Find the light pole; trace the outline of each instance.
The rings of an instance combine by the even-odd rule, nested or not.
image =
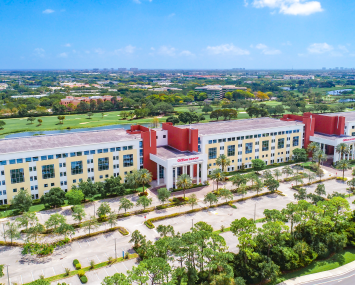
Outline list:
[[[254,216],[254,223],[256,220],[256,203],[255,203]]]
[[[95,210],[95,202],[94,205],[94,217],[96,217]]]
[[[192,220],[192,229],[194,227],[193,218]]]
[[[115,259],[117,262],[117,256],[116,243],[116,237],[115,239]]]
[[[3,228],[4,240],[6,243],[6,237],[4,224],[3,222]]]
[[[7,269],[8,283],[8,285],[10,285],[9,271],[8,270],[9,265],[6,265]]]

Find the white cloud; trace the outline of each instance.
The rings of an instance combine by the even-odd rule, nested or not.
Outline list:
[[[69,43],[65,44],[64,43],[64,47],[71,47],[71,44]]]
[[[175,16],[175,13],[172,13],[170,14],[166,17],[171,18]]]
[[[319,1],[299,0],[254,0],[252,5],[256,8],[263,8],[267,7],[273,9],[278,10],[280,13],[288,15],[303,15],[305,16],[313,14],[313,13],[322,12],[323,10]]]
[[[69,55],[65,52],[61,53],[57,56],[63,58],[67,58],[68,56]]]
[[[161,55],[168,56],[175,56],[176,54],[176,49],[173,47],[166,46],[162,46],[158,49],[157,53]]]
[[[309,53],[316,54],[321,54],[329,52],[333,50],[334,49],[333,46],[330,45],[326,43],[313,43],[307,48]]]
[[[194,54],[188,50],[184,50],[180,52],[179,55],[184,56],[194,56]]]
[[[136,50],[137,48],[136,47],[131,45],[127,45],[126,47],[119,49],[117,49],[113,52],[116,54],[126,53],[127,54],[133,54]]]
[[[50,14],[55,12],[55,11],[51,9],[47,9],[42,12],[42,13],[46,14]]]
[[[45,50],[42,48],[35,48],[34,51],[34,55],[40,57],[44,57],[45,55]]]
[[[96,48],[95,50],[94,48],[94,52],[100,55],[102,55],[106,52],[104,50],[100,48]]]
[[[292,43],[290,41],[286,41],[288,42],[282,43],[282,45],[287,46],[292,46]]]
[[[281,53],[281,51],[276,49],[271,48],[270,49],[267,45],[263,44],[260,43],[255,46],[255,48],[261,50],[262,53],[266,55],[276,55]]]
[[[227,54],[240,55],[248,55],[251,53],[247,50],[244,50],[232,44],[222,44],[224,45],[214,46],[208,46],[206,49],[209,54],[216,55],[223,55]]]
[[[348,53],[349,51],[347,47],[342,45],[338,45],[338,48],[343,52]]]
[[[133,2],[137,4],[141,4],[141,1],[139,0],[133,0]]]

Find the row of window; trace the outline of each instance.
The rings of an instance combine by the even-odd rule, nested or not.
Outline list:
[[[217,149],[216,147],[214,148],[209,148],[208,153],[208,159],[216,159],[217,157]],[[236,146],[234,145],[229,145],[227,149],[227,156],[235,156],[236,150],[235,151]],[[245,146],[245,153],[248,154],[253,152],[253,144],[252,142],[250,143],[246,143]],[[268,151],[269,149],[269,140],[265,140],[267,141],[262,141],[262,151]],[[285,147],[285,140],[284,138],[280,138],[277,145],[278,149],[281,149]],[[297,136],[298,137],[293,137],[293,145],[294,147],[299,145],[299,137]],[[238,155],[242,155],[242,151],[238,151]],[[290,144],[287,144],[286,147],[290,147]],[[276,149],[274,148],[276,147],[271,147],[272,150]],[[256,152],[260,151],[259,150],[258,148],[255,152]],[[257,141],[256,145],[260,144]],[[221,147],[221,150],[224,149],[224,147]]]
[[[132,146],[114,147],[109,149],[109,148],[80,152],[76,152],[57,154],[55,156],[56,159],[63,158],[79,156],[92,154],[96,154],[112,152],[124,150],[132,150],[134,146],[130,145]],[[42,161],[45,160],[49,160],[54,159],[54,155],[45,155],[47,156],[34,157],[30,157],[23,159],[15,159],[9,160],[9,164],[19,164],[24,162],[34,162],[39,161],[39,157]],[[7,161],[5,159],[4,161],[0,161],[0,165],[6,165]],[[140,151],[142,156],[143,154],[143,150],[141,149]],[[142,142],[140,142],[140,147],[142,147]]]
[[[248,139],[256,138],[273,136],[280,135],[295,133],[299,133],[300,131],[298,128],[297,130],[283,131],[267,133],[253,135],[249,135],[245,136],[235,137],[211,140],[208,141],[208,144],[219,143],[225,142],[228,141],[237,141],[241,140]]]

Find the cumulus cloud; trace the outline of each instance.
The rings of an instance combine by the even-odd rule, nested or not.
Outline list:
[[[47,9],[42,12],[42,13],[46,14],[50,14],[55,12],[55,11],[51,9]]]
[[[206,49],[209,54],[216,55],[223,55],[227,54],[240,55],[248,55],[251,53],[247,50],[244,50],[236,46],[233,45],[235,44],[222,44],[224,45],[214,46],[208,46]]]
[[[194,54],[188,50],[184,50],[180,52],[179,55],[184,56],[194,56]]]
[[[45,50],[42,48],[35,48],[34,51],[34,55],[40,57],[44,57],[45,55]]]
[[[104,50],[100,48],[96,48],[95,50],[94,48],[94,52],[100,55],[102,55],[106,52]]]
[[[175,13],[172,13],[170,14],[166,17],[171,18],[175,16]]]
[[[68,56],[69,55],[65,52],[61,53],[57,56],[63,58],[67,58]]]
[[[307,49],[309,53],[314,54],[323,54],[328,52],[333,51],[334,47],[326,43],[312,43]]]
[[[263,54],[268,55],[276,55],[281,53],[281,51],[276,49],[271,48],[270,49],[267,45],[263,44],[260,43],[255,46],[255,48],[260,50]]]
[[[176,54],[176,49],[174,47],[166,46],[161,46],[157,51],[158,54],[166,56],[175,56]]]
[[[65,45],[64,43],[64,47],[71,47],[71,44],[70,43],[66,43]]]
[[[263,8],[267,7],[278,11],[283,14],[290,15],[303,15],[305,16],[324,11],[323,10],[320,1],[298,0],[253,0],[253,6],[256,8]]]
[[[131,45],[127,45],[126,47],[119,49],[117,49],[113,52],[116,54],[124,53],[129,54],[133,54],[136,50],[137,48],[136,47]]]

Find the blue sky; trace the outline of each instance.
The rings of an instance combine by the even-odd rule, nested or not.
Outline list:
[[[176,1],[168,0],[54,0],[50,1],[28,0],[1,0],[0,5],[0,69],[111,68],[125,67],[152,68],[202,68],[215,68],[219,69],[236,67],[272,69],[281,68],[290,68],[355,67],[355,39],[353,35],[355,4],[354,0],[183,0]]]

